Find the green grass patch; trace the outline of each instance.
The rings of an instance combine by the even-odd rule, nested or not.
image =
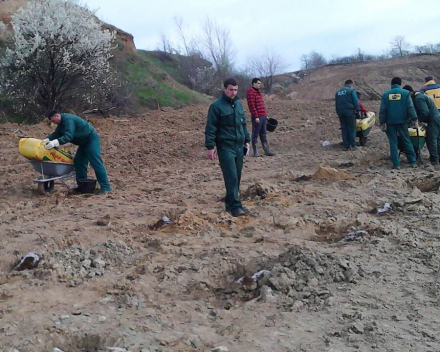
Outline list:
[[[175,81],[169,74],[170,71],[178,72],[178,62],[170,57],[168,61],[162,61],[155,57],[152,57],[144,51],[139,51],[135,53],[131,53],[127,60],[118,60],[121,67],[124,78],[128,81],[128,89],[136,95],[139,105],[151,108],[158,108],[158,106],[180,107],[194,103],[208,103],[211,101],[201,94],[191,90]]]

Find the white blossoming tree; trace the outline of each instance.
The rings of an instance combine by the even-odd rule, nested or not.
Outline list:
[[[111,73],[109,62],[114,43],[115,33],[103,29],[92,12],[74,0],[34,0],[14,14],[11,19],[12,32],[0,61],[0,69],[2,73],[0,80],[1,93],[21,102],[21,108],[36,108],[37,112],[41,114],[48,110],[66,108],[70,101],[92,102],[96,97],[105,94],[105,89],[109,88]],[[1,23],[0,28],[0,35],[5,34],[6,27]]]

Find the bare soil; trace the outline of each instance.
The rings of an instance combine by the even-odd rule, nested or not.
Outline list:
[[[205,159],[204,132],[207,106],[191,106],[183,109],[148,112],[141,118],[90,118],[101,137],[103,157],[114,191],[108,195],[77,195],[57,183],[54,193],[39,195],[33,180],[38,175],[18,152],[18,136],[27,135],[42,138],[53,129],[44,122],[34,126],[6,124],[0,126],[0,293],[0,351],[81,351],[184,352],[207,351],[222,346],[220,350],[258,352],[317,351],[439,351],[438,266],[438,238],[440,213],[439,174],[428,167],[426,150],[421,154],[424,160],[418,169],[409,169],[402,155],[402,170],[390,170],[387,138],[377,127],[372,130],[367,146],[357,151],[342,152],[339,126],[332,103],[274,99],[268,99],[268,112],[280,122],[277,131],[268,135],[275,157],[246,157],[241,188],[244,203],[250,210],[246,217],[234,218],[223,211],[224,184],[218,163]],[[44,256],[36,269],[19,271],[11,270],[18,259],[29,251]],[[368,232],[346,243],[344,235],[361,230]],[[392,205],[386,213],[377,212],[386,202]],[[323,147],[321,141],[330,141],[330,146]],[[166,215],[171,222],[161,220]]]

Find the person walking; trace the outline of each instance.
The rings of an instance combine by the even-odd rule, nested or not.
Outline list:
[[[89,161],[95,172],[97,180],[100,185],[100,193],[103,194],[112,191],[109,182],[107,172],[102,162],[99,136],[95,129],[86,121],[75,115],[60,112],[53,110],[47,114],[48,119],[53,123],[57,125],[55,131],[44,139],[46,149],[51,149],[67,143],[78,145],[78,149],[74,158],[74,162],[76,173],[76,178],[77,182],[87,179],[87,172]]]
[[[253,78],[251,82],[252,86],[248,90],[246,95],[248,107],[251,114],[252,130],[252,144],[253,156],[255,157],[259,156],[257,146],[258,140],[259,136],[266,156],[274,156],[275,154],[270,151],[269,146],[267,139],[267,121],[268,119],[264,102],[261,91],[261,80],[258,78]]]
[[[407,85],[402,88],[408,90],[412,98],[419,122],[426,123],[426,142],[429,153],[430,154],[429,159],[435,169],[440,169],[439,159],[440,155],[440,114],[434,101],[429,96],[419,92],[415,92],[411,86]]]
[[[237,95],[238,89],[238,82],[233,78],[229,78],[224,81],[224,85],[222,96],[213,103],[209,108],[205,130],[205,146],[207,150],[207,158],[213,160],[218,156],[224,180],[226,190],[225,205],[225,210],[235,217],[245,215],[244,209],[239,197],[239,191],[243,162],[243,147],[249,148],[250,137],[247,129],[246,120],[243,107]]]
[[[417,167],[415,151],[408,132],[408,123],[416,121],[417,117],[412,100],[408,91],[401,88],[402,80],[398,77],[394,77],[391,81],[391,89],[385,92],[382,97],[381,102],[379,118],[381,129],[386,131],[389,142],[390,150],[390,155],[393,169],[400,169],[400,160],[398,150],[398,137],[401,139],[408,161],[411,167]]]
[[[336,92],[335,97],[336,112],[339,118],[342,132],[343,151],[353,150],[357,150],[355,139],[356,139],[356,113],[359,113],[360,108],[356,92],[353,88],[354,82],[350,79],[345,81],[344,86],[342,87]]]

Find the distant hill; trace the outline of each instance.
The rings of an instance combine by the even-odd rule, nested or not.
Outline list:
[[[333,100],[337,89],[342,86],[345,80],[352,79],[355,83],[355,88],[363,93],[363,100],[374,99],[380,99],[383,92],[390,88],[390,82],[393,77],[397,76],[402,78],[404,85],[409,84],[415,89],[419,89],[424,82],[424,76],[431,75],[440,80],[440,54],[414,54],[398,58],[385,60],[355,63],[349,64],[334,64],[328,65],[312,70],[304,70],[277,76],[275,80],[276,84],[275,87],[284,94],[292,98],[311,100]]]

